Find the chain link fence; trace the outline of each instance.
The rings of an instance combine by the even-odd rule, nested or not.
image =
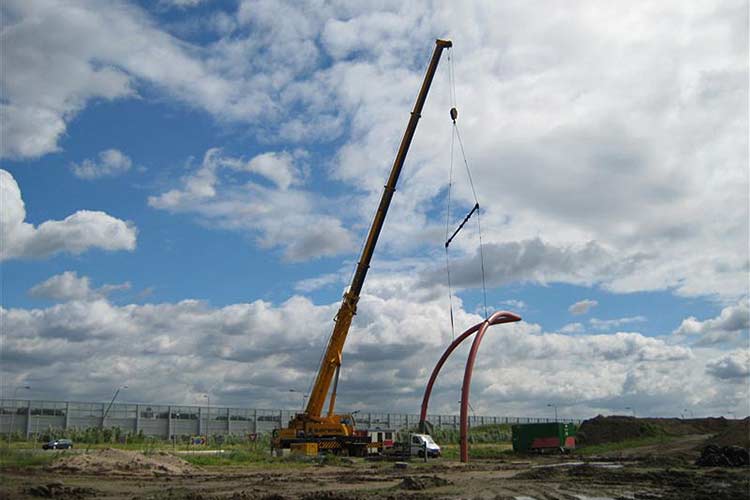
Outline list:
[[[16,435],[35,436],[52,429],[66,430],[71,429],[83,430],[91,428],[118,428],[124,432],[165,439],[175,436],[194,435],[239,435],[268,433],[286,424],[299,410],[240,408],[202,405],[175,405],[136,403],[115,403],[107,410],[109,403],[95,402],[51,401],[16,399],[1,399],[0,404],[0,434],[6,435],[10,432]],[[417,426],[419,420],[419,414],[375,412],[356,412],[355,417],[358,428],[402,430]],[[511,423],[534,423],[555,422],[554,418],[494,416],[470,415],[469,426]],[[428,419],[436,429],[459,429],[459,415],[429,414]],[[562,422],[580,423],[576,420],[558,419]]]

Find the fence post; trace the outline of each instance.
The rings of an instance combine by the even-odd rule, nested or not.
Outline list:
[[[172,438],[173,432],[172,411],[172,407],[168,405],[168,421],[167,438],[170,439]]]
[[[257,436],[257,409],[254,409],[253,412],[253,434],[254,432]]]
[[[64,424],[64,428],[66,431],[69,427],[70,423],[70,402],[66,402],[65,417]]]
[[[30,436],[31,432],[31,400],[29,400],[27,404],[26,426],[26,439],[28,440]]]
[[[137,435],[140,430],[140,423],[141,415],[140,406],[138,403],[136,406],[135,432]]]
[[[227,435],[231,434],[230,429],[230,410],[231,409],[227,408],[226,413],[227,421],[226,419],[227,424],[226,425],[226,429]]]

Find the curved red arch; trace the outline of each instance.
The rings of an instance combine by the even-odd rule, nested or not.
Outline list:
[[[461,433],[461,462],[468,462],[468,398],[473,367],[479,345],[488,327],[493,325],[520,321],[522,318],[516,314],[505,311],[497,311],[486,320],[473,326],[465,331],[450,344],[434,368],[425,390],[422,403],[420,417],[420,427],[426,420],[429,400],[434,383],[443,365],[452,352],[467,338],[476,332],[479,332],[472,345],[467,361],[462,388],[460,424]]]

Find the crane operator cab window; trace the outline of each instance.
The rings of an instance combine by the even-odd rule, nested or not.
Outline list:
[[[347,416],[342,417],[340,421],[342,425],[352,426],[354,425],[353,421],[353,417],[347,415]]]

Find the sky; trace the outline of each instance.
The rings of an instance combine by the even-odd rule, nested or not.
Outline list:
[[[747,416],[750,412],[748,104],[748,2],[695,2],[399,2],[158,0],[154,2],[9,0],[0,5],[2,46],[0,166],[2,397],[104,402],[124,383],[118,401],[199,404],[209,394],[213,405],[296,409],[312,383],[342,296],[348,285],[437,38],[454,41],[440,62],[373,259],[344,351],[337,403],[340,410],[417,412],[430,371],[454,337],[483,319],[486,311],[515,311],[524,321],[490,328],[481,346],[471,388],[471,407],[477,415],[552,416],[586,418],[599,414]],[[446,363],[431,399],[430,413],[457,413],[468,343]],[[453,331],[444,241],[475,203],[467,166],[481,208],[449,246]],[[448,113],[455,104],[465,164]]]

